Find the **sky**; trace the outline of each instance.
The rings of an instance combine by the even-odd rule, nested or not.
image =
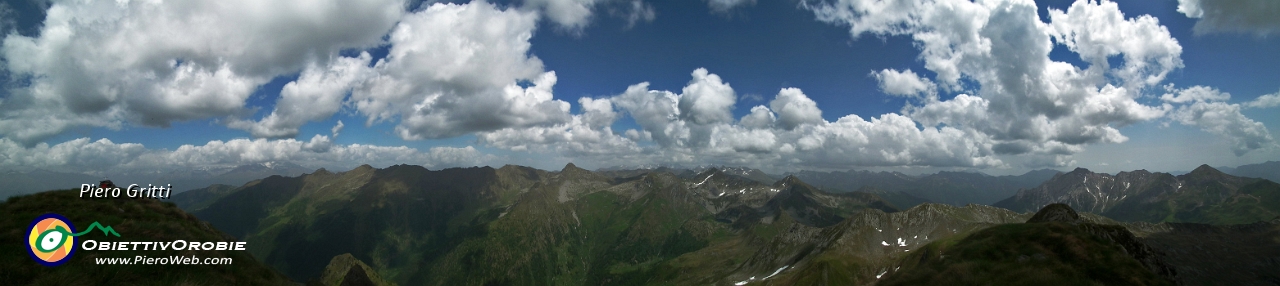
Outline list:
[[[775,173],[805,170],[890,170],[911,173],[958,170],[1017,175],[1033,169],[1085,167],[1095,171],[1187,171],[1201,164],[1232,166],[1280,160],[1280,147],[1273,134],[1280,122],[1280,23],[1280,4],[1270,0],[1163,1],[771,0],[652,1],[648,0],[526,0],[504,1],[299,0],[81,1],[9,0],[0,4],[0,169],[35,169],[102,174],[225,167],[271,161],[287,161],[315,168],[347,169],[359,165],[413,164],[434,168],[515,164],[557,171],[568,162],[587,168],[723,165],[752,167]]]

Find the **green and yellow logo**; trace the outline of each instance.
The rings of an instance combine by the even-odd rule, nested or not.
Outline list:
[[[28,250],[33,259],[46,266],[56,266],[66,262],[75,252],[76,238],[86,234],[95,229],[100,229],[106,235],[121,236],[109,226],[104,227],[97,222],[92,223],[86,230],[77,233],[75,227],[67,218],[57,214],[49,213],[38,217],[32,222],[29,229]]]

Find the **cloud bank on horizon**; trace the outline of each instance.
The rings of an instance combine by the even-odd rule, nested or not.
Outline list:
[[[525,0],[507,5],[484,2],[409,4],[396,0],[221,1],[52,1],[38,35],[6,34],[0,50],[7,81],[0,109],[0,168],[42,168],[85,172],[105,166],[133,170],[287,161],[314,166],[409,163],[437,167],[503,164],[513,154],[531,154],[600,166],[653,164],[721,164],[784,169],[895,167],[1015,168],[1075,165],[1075,156],[1091,146],[1129,142],[1121,128],[1145,122],[1191,126],[1225,140],[1236,157],[1278,148],[1266,125],[1241,113],[1245,110],[1280,107],[1280,91],[1241,102],[1217,87],[1172,83],[1168,77],[1183,67],[1183,47],[1154,16],[1124,14],[1116,3],[1078,1],[1064,9],[1051,9],[1043,19],[1033,1],[1008,0],[801,1],[799,7],[817,21],[848,29],[850,39],[904,37],[912,40],[924,69],[885,68],[869,72],[885,98],[905,101],[898,111],[879,114],[830,114],[799,87],[782,87],[761,105],[745,104],[744,95],[713,70],[696,68],[680,91],[653,89],[648,81],[630,85],[621,93],[570,99],[553,91],[560,78],[532,52],[532,40],[541,22],[569,37],[592,37],[581,32],[601,17],[619,17],[630,27],[662,19],[651,4],[640,0]],[[1181,0],[1177,11],[1197,20],[1195,33],[1243,33],[1266,37],[1280,28],[1275,2],[1242,0],[1219,2]],[[165,128],[179,122],[214,119],[220,128],[245,131],[253,139],[235,138],[183,145],[173,150],[149,148],[142,143],[84,137],[51,144],[45,140],[85,128]],[[346,126],[340,120],[327,133],[300,140],[302,127],[345,114],[362,119],[364,128],[382,128],[408,143],[474,135],[474,146],[407,147],[333,143]],[[250,96],[276,78],[293,74],[266,113],[258,113]],[[727,14],[756,5],[756,1],[707,0],[708,13]],[[1055,61],[1050,52],[1063,47],[1083,63]]]

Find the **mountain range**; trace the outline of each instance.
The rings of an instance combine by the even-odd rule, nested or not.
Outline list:
[[[934,203],[907,193],[863,184],[850,193],[812,183],[801,175],[834,182],[833,176],[859,177],[894,190],[913,190],[887,181],[921,188],[970,189],[1012,184],[1050,171],[1000,177],[948,172],[923,176],[862,172],[796,173],[766,182],[767,174],[745,168],[652,169],[589,171],[570,164],[555,172],[519,166],[430,169],[408,164],[379,169],[366,165],[338,173],[323,169],[295,176],[271,175],[238,185],[216,185],[176,194],[171,201],[127,199],[82,199],[71,189],[14,196],[0,204],[0,224],[9,225],[8,240],[21,240],[21,226],[40,213],[59,212],[77,221],[98,220],[130,235],[128,241],[190,239],[247,241],[249,251],[215,254],[236,258],[234,268],[198,267],[153,268],[93,266],[94,251],[76,255],[69,267],[45,268],[20,255],[0,256],[0,266],[7,267],[0,280],[28,284],[173,284],[178,283],[352,285],[669,284],[899,285],[951,283],[988,284],[1054,283],[1159,285],[1260,284],[1280,282],[1280,264],[1280,185],[1265,179],[1229,175],[1205,165],[1180,176],[1137,170],[1113,175],[1081,169],[1053,174],[1042,183],[1016,191],[994,205]],[[938,199],[941,191],[914,191]],[[13,243],[7,253],[21,253],[20,243]],[[273,169],[265,165],[243,174]]]
[[[404,285],[507,284],[800,284],[863,285],[882,280],[907,281],[924,264],[934,271],[951,271],[951,264],[936,264],[920,251],[980,253],[1025,233],[1036,233],[1045,239],[1026,241],[1031,249],[1124,248],[1124,252],[1109,252],[1104,260],[1080,260],[1059,252],[1014,253],[1002,258],[1037,260],[1057,268],[1092,263],[1120,271],[1153,271],[1145,280],[1184,284],[1221,279],[1211,256],[1232,257],[1234,281],[1268,281],[1268,265],[1280,266],[1280,244],[1265,238],[1279,229],[1280,219],[1264,216],[1277,210],[1270,181],[1226,175],[1205,166],[1182,176],[1134,171],[1113,176],[1080,170],[1056,174],[1042,184],[1019,191],[999,203],[1014,210],[975,204],[960,206],[925,202],[906,208],[880,196],[889,192],[863,185],[858,192],[829,192],[794,174],[766,184],[739,171],[671,169],[588,171],[571,164],[556,172],[516,166],[432,170],[403,164],[382,169],[365,166],[337,174],[324,169],[296,177],[272,176],[237,187],[219,186],[177,194],[174,201],[214,227],[256,246],[249,252],[297,282],[323,276],[333,257],[348,254],[387,280]],[[1037,209],[1053,203],[1086,211],[1066,225],[1024,225]],[[1206,249],[1186,246],[1202,238],[1222,246],[1253,242],[1253,248]],[[1150,206],[1185,205],[1198,199],[1199,207],[1182,208],[1170,215]],[[1098,195],[1101,200],[1084,199],[1102,191],[1125,190],[1119,182],[1146,191]],[[1069,271],[1044,275],[1106,283]],[[930,180],[964,182],[968,174],[944,174]],[[1245,215],[1225,215],[1221,210],[1253,206]],[[1006,182],[1029,175],[978,179]],[[956,259],[981,261],[993,257],[960,255]],[[984,281],[1010,281],[980,271]],[[1134,256],[1129,247],[1148,250],[1149,256]],[[902,181],[917,185],[923,179],[904,175]],[[1255,223],[1244,231],[1226,224]],[[1208,231],[1220,234],[1210,239],[1193,234]],[[1071,246],[1068,242],[1086,239],[1090,244]],[[1117,212],[1125,207],[1147,212]],[[1095,226],[1068,226],[1087,222]],[[988,237],[967,243],[973,237]]]
[[[906,208],[922,202],[934,202],[960,206],[971,204],[982,204],[989,205],[1014,194],[1020,189],[1035,187],[1060,172],[1054,170],[1043,169],[1031,171],[1017,176],[993,176],[980,173],[964,172],[942,172],[921,176],[912,176],[897,172],[845,171],[827,172],[805,171],[792,174],[825,190],[833,192],[871,191],[894,197],[902,197],[894,202]]]
[[[1176,176],[1166,173],[1154,173],[1143,170],[1115,174],[1095,173],[1083,168],[1055,176],[1039,186],[1019,191],[1013,196],[998,202],[994,206],[1020,211],[1033,211],[1051,203],[1066,203],[1075,209],[1100,214],[1122,221],[1171,222],[1188,222],[1218,224],[1236,224],[1267,220],[1280,216],[1280,184],[1268,180],[1228,175],[1207,165],[1202,165],[1189,173]]]

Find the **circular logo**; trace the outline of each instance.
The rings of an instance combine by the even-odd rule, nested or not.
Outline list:
[[[69,257],[75,252],[76,239],[72,234],[76,231],[69,219],[57,214],[50,213],[41,216],[32,221],[29,229],[28,250],[33,259],[46,266],[56,266],[66,262]]]

